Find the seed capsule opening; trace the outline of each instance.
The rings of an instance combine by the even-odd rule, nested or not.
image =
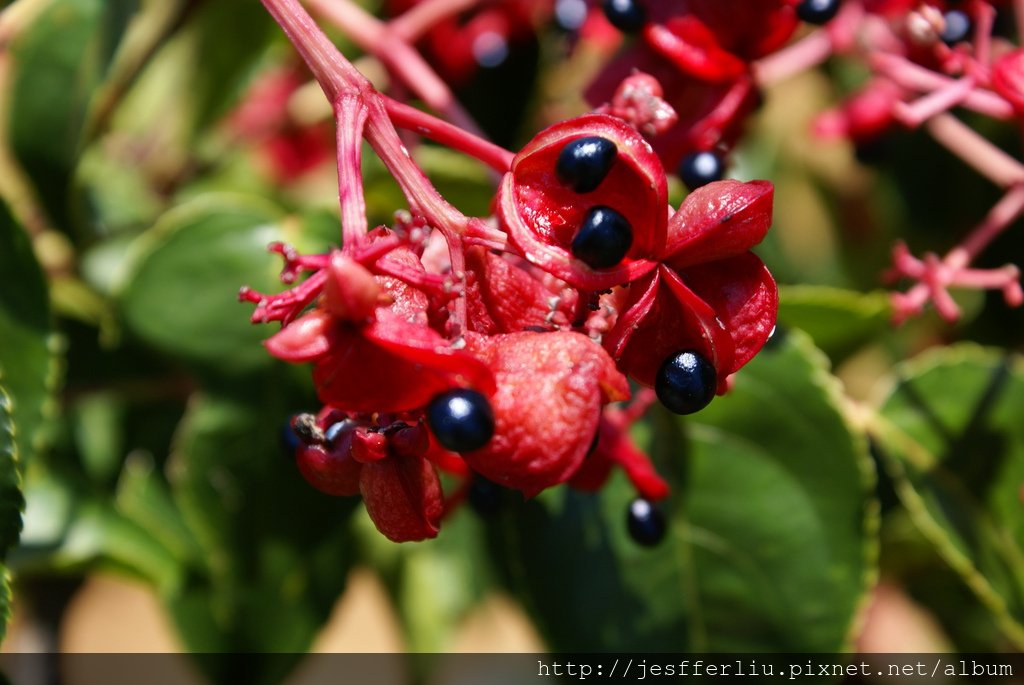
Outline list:
[[[595,269],[609,268],[618,265],[625,257],[631,248],[633,240],[633,230],[628,220],[617,211],[605,206],[595,206],[590,209],[585,216],[581,226],[571,244],[571,251],[575,257]]]
[[[556,175],[562,183],[566,184],[578,193],[589,193],[596,189],[607,176],[617,157],[617,148],[614,142],[599,136],[589,136],[574,140],[565,145],[560,153],[556,162]]]

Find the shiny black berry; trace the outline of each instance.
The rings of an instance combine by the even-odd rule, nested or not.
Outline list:
[[[427,421],[438,442],[447,449],[456,452],[466,452],[478,449],[486,445],[493,435],[495,426],[493,411],[486,397],[473,389],[457,388],[439,394],[432,399],[427,408]]]
[[[630,503],[627,512],[627,530],[634,541],[643,546],[655,546],[663,540],[666,532],[666,522],[663,514],[659,508],[647,499],[637,498]]]
[[[676,414],[690,414],[704,408],[714,397],[717,385],[716,371],[710,362],[701,355],[692,351],[682,351],[666,359],[658,371],[655,381],[656,395],[665,407]]]
[[[330,447],[334,447],[338,441],[345,432],[353,430],[356,424],[351,419],[344,419],[334,423],[324,431],[324,437],[326,444]]]
[[[971,31],[972,27],[971,21],[969,17],[965,12],[958,10],[950,10],[944,14],[944,28],[939,38],[948,45],[953,45],[967,39]]]
[[[595,206],[590,209],[585,216],[582,224],[571,244],[572,254],[592,268],[597,269],[608,268],[619,264],[629,251],[633,238],[632,228],[626,218],[613,209],[603,206]]]
[[[604,0],[603,7],[605,14],[610,23],[621,31],[631,33],[639,31],[646,22],[646,12],[640,3],[635,0]]]
[[[799,18],[804,22],[817,25],[821,25],[826,23],[836,16],[840,8],[841,4],[841,0],[803,0],[796,6],[796,11]]]
[[[691,191],[715,181],[720,180],[724,176],[725,166],[723,160],[713,152],[707,151],[702,151],[689,154],[681,161],[679,168],[679,174],[682,181]]]
[[[591,136],[577,139],[565,145],[560,153],[556,163],[556,174],[560,181],[573,189],[576,193],[588,193],[596,189],[606,177],[615,161],[617,154],[617,147],[611,140],[597,136]]]

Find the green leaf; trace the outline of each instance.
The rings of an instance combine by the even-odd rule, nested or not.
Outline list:
[[[10,401],[2,386],[0,386],[0,644],[3,641],[11,615],[11,592],[9,575],[4,561],[8,551],[17,541],[22,527],[22,513],[24,502],[17,462],[18,458],[14,438],[14,428],[12,420]]]
[[[57,225],[67,229],[74,223],[71,196],[71,184],[80,151],[80,143],[92,94],[101,81],[125,27],[127,15],[135,8],[136,0],[52,0],[47,7],[10,46],[15,67],[10,93],[9,138],[15,156],[32,181],[42,202]]]
[[[1020,501],[1024,469],[1024,364],[1019,356],[964,344],[927,353],[899,367],[895,384],[881,406],[874,427],[880,451],[900,497],[916,524],[994,615],[1004,634],[1019,648],[1024,648],[1024,514]]]
[[[33,453],[40,428],[43,422],[46,403],[50,399],[54,377],[54,358],[50,343],[51,319],[46,283],[29,241],[21,227],[17,225],[5,206],[0,201],[0,342],[0,381],[10,395],[12,419],[16,426],[20,458],[27,462]]]
[[[484,529],[474,513],[464,509],[446,519],[441,534],[435,539],[418,544],[402,546],[396,597],[396,607],[405,632],[408,651],[415,653],[436,653],[449,651],[455,632],[467,615],[483,598],[492,580],[486,566]]]
[[[297,655],[307,649],[322,626],[343,589],[354,552],[350,537],[349,517],[358,498],[332,498],[312,490],[279,445],[280,432],[301,394],[282,368],[274,367],[274,371],[197,396],[190,404],[176,440],[170,470],[173,498],[201,546],[208,566],[203,575],[192,578],[180,594],[165,597],[186,642],[192,651],[281,652],[276,656],[269,654],[258,673],[260,682],[272,682],[294,665]],[[200,663],[212,677],[230,671],[232,665],[223,659],[210,659]]]
[[[165,482],[160,476],[151,457],[143,453],[135,452],[126,459],[117,488],[116,503],[118,511],[144,528],[164,547],[172,553],[177,563],[191,567],[202,567],[202,550],[186,523],[182,514],[172,499]]]
[[[130,574],[150,583],[160,592],[168,592],[182,584],[183,567],[171,551],[139,523],[123,515],[104,498],[80,491],[78,484],[60,480],[34,467],[28,473],[26,481],[26,496],[28,503],[25,515],[25,528],[20,544],[10,555],[10,566],[18,572],[27,574],[35,572],[75,574],[104,569]]]
[[[279,31],[267,12],[253,6],[249,0],[220,0],[204,4],[193,24],[195,45],[193,55],[195,56],[189,94],[194,104],[194,130],[200,132],[228,111],[228,107],[237,101],[245,81],[259,57],[269,44],[271,38],[279,36]]]
[[[891,310],[887,294],[879,291],[864,293],[825,286],[800,285],[780,287],[780,301],[778,321],[783,327],[798,328],[810,335],[816,345],[834,358],[847,354],[885,330],[889,325]]]
[[[152,230],[139,239],[138,253],[120,290],[122,309],[127,327],[142,339],[165,352],[194,363],[204,369],[226,374],[245,372],[268,366],[273,361],[260,342],[274,332],[274,327],[249,323],[253,305],[238,303],[238,289],[246,284],[260,292],[274,292],[282,289],[278,276],[282,263],[280,257],[267,252],[268,243],[286,238],[284,218],[274,207],[255,198],[236,196],[205,196],[171,210]]]
[[[24,507],[24,501],[21,489],[21,481],[18,469],[18,455],[14,439],[14,425],[12,420],[11,403],[2,386],[0,386],[0,562],[5,558],[8,550],[17,542],[22,526],[21,512]]]
[[[558,487],[516,508],[510,506],[491,535],[497,561],[556,651],[839,651],[848,645],[853,623],[875,569],[876,508],[869,494],[873,479],[865,441],[844,419],[836,381],[827,373],[825,360],[801,333],[777,341],[736,376],[734,388],[697,415],[682,420],[686,441],[676,442],[675,423],[660,413],[653,422],[653,449],[671,456],[661,470],[671,475],[675,494],[664,503],[670,527],[666,539],[654,549],[637,546],[626,532],[626,507],[634,495],[623,477],[617,474],[598,496]]]

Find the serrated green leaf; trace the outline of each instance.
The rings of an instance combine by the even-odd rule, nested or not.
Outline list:
[[[865,293],[825,286],[799,285],[780,287],[780,301],[778,321],[783,327],[798,328],[807,333],[818,347],[834,357],[849,353],[886,329],[890,322],[891,310],[888,295],[880,291]]]
[[[10,399],[0,384],[0,562],[5,558],[8,550],[17,542],[22,526],[22,511],[24,507],[24,500],[21,487],[21,480],[18,470],[18,455],[14,439],[15,428],[12,418]]]
[[[864,439],[844,421],[836,386],[821,355],[802,334],[793,334],[763,353],[736,376],[734,388],[699,414],[684,419],[686,441],[671,448],[673,462],[662,469],[672,474],[676,492],[665,504],[671,530],[657,548],[642,548],[626,532],[626,507],[634,495],[623,477],[617,475],[599,495],[581,494],[565,488],[554,489],[520,507],[507,510],[491,536],[498,563],[556,651],[837,651],[848,645],[853,624],[875,570],[876,509],[869,494],[873,479]],[[669,432],[654,430],[653,441],[670,439]]]
[[[51,319],[46,283],[29,241],[21,227],[17,225],[4,204],[0,201],[0,341],[0,381],[11,396],[13,421],[18,430],[17,437],[21,460],[28,461],[33,454],[36,438],[44,417],[44,409],[51,392],[54,364],[50,343]]]
[[[1024,647],[1024,514],[1021,507],[1021,485],[1024,481],[1024,363],[1019,356],[966,344],[932,351],[899,367],[896,383],[882,404],[874,428],[883,459],[894,480],[898,494],[914,520],[942,556],[993,613],[1005,635],[1019,647]]]
[[[5,565],[0,562],[0,643],[2,643],[6,636],[7,627],[11,618],[11,610],[12,594],[10,584],[10,575]]]
[[[0,385],[0,643],[2,643],[11,617],[11,595],[10,580],[5,562],[8,551],[18,540],[22,527],[22,511],[24,507],[24,501],[17,461],[18,457],[14,440],[14,426],[12,420],[10,401],[2,385]]]
[[[251,304],[238,303],[238,288],[247,285],[261,292],[276,292],[282,288],[277,276],[282,265],[280,258],[266,251],[268,243],[284,239],[284,217],[272,206],[256,198],[237,196],[204,196],[170,211],[152,230],[140,239],[139,253],[120,291],[122,309],[127,327],[139,337],[163,351],[219,373],[239,373],[265,367],[273,360],[259,343],[274,332],[271,326],[250,324]]]

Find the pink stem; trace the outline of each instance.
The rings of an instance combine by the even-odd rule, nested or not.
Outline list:
[[[877,53],[868,58],[871,66],[888,77],[900,86],[922,92],[934,91],[954,85],[957,81],[913,63],[898,55]],[[1014,114],[1012,106],[999,96],[989,91],[974,89],[964,96],[962,101],[963,105],[982,114],[999,119],[1010,119]]]
[[[961,266],[965,266],[976,258],[979,254],[1015,220],[1024,212],[1024,185],[1019,184],[1010,188],[1008,192],[994,205],[980,224],[974,228],[964,241],[947,256],[947,261]]]
[[[443,114],[456,125],[478,135],[482,134],[480,128],[455,98],[446,84],[406,40],[383,23],[350,0],[308,0],[306,1],[328,20],[342,30],[363,49],[375,56],[410,89],[433,109]]]
[[[335,108],[336,125],[338,181],[342,231],[342,246],[348,254],[366,240],[368,225],[362,179],[361,162],[362,136],[368,115],[368,111],[361,97],[351,94],[345,94],[338,101]]]
[[[332,104],[336,103],[341,94],[347,91],[359,91],[372,90],[372,87],[363,75],[344,57],[303,8],[297,0],[262,0],[263,4],[283,30],[311,70],[316,79]]]
[[[481,0],[424,0],[406,10],[402,15],[388,22],[393,32],[409,43],[413,43],[421,37],[431,28],[438,23],[478,4]]]
[[[360,98],[367,111],[364,136],[395,178],[414,211],[423,215],[433,224],[460,236],[466,229],[468,219],[446,201],[437,191],[410,157],[387,114],[382,98],[372,86],[337,49],[319,28],[297,0],[261,0],[287,34],[336,108],[343,95],[349,94]]]
[[[930,134],[938,141],[968,164],[1001,187],[1007,187],[1024,182],[1024,165],[1000,149],[952,115],[945,113],[931,118],[925,125]]]
[[[931,92],[912,103],[900,102],[896,103],[893,108],[893,113],[896,118],[909,127],[915,128],[926,120],[959,104],[971,93],[975,86],[975,79],[971,77],[965,77],[957,81],[952,82],[947,86]]]
[[[483,138],[474,135],[454,125],[415,108],[385,96],[384,101],[388,114],[396,126],[412,131],[429,139],[460,151],[473,157],[486,164],[499,173],[504,173],[511,168],[513,153]]]
[[[977,14],[974,19],[975,27],[974,45],[975,53],[975,60],[984,67],[986,73],[991,59],[991,33],[994,26],[996,13],[994,8],[989,3],[978,3],[974,5]]]
[[[807,70],[823,62],[833,53],[833,42],[827,31],[819,30],[791,45],[759,60],[752,65],[755,79],[759,86],[764,87],[774,84]]]

